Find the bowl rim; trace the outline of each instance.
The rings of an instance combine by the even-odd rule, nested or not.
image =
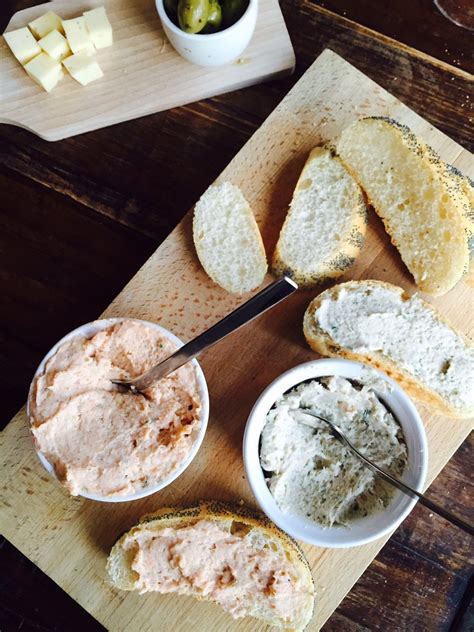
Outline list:
[[[174,24],[171,19],[170,19],[164,6],[164,0],[155,0],[156,7],[160,18],[163,23],[163,25],[176,35],[184,40],[197,41],[203,41],[203,37],[207,40],[214,40],[221,39],[236,30],[234,27],[238,27],[243,20],[258,2],[258,0],[249,0],[247,8],[237,21],[225,29],[212,33],[187,33]]]
[[[128,502],[144,498],[153,494],[168,486],[185,471],[194,459],[202,444],[208,425],[210,404],[207,383],[202,369],[197,360],[193,358],[192,363],[195,370],[201,403],[200,424],[193,446],[187,458],[166,478],[155,485],[126,496],[104,496],[83,492],[76,495],[80,497],[100,502],[119,503]],[[183,346],[184,342],[169,330],[157,323],[136,318],[122,317],[113,317],[91,321],[76,328],[65,335],[57,342],[53,346],[43,358],[37,368],[31,381],[28,393],[26,409],[29,431],[33,440],[33,447],[43,467],[60,483],[55,473],[54,468],[44,455],[36,446],[31,426],[32,415],[30,409],[30,403],[33,386],[38,376],[43,372],[45,364],[57,351],[61,345],[76,336],[83,334],[90,337],[99,331],[106,329],[114,324],[125,321],[131,321],[140,323],[158,330],[179,347]]]
[[[387,510],[396,503],[401,507],[400,511],[381,528],[371,530],[364,536],[355,536],[350,527],[332,527],[324,528],[314,522],[294,514],[285,514],[279,508],[265,481],[259,458],[259,442],[266,415],[263,410],[268,412],[280,395],[304,381],[330,375],[339,375],[355,379],[354,375],[344,375],[344,373],[369,371],[390,385],[391,390],[390,394],[380,394],[381,399],[395,399],[407,413],[402,423],[395,414],[404,434],[407,447],[410,441],[406,431],[407,426],[411,429],[413,439],[419,446],[418,465],[416,471],[411,470],[416,466],[410,460],[410,453],[408,449],[408,464],[402,476],[403,481],[409,474],[415,481],[406,481],[418,491],[422,491],[426,480],[428,465],[428,444],[424,426],[418,411],[412,401],[399,384],[381,371],[361,362],[336,358],[322,358],[296,365],[279,376],[268,385],[257,399],[248,417],[243,438],[243,458],[246,477],[253,494],[264,513],[279,527],[291,536],[306,543],[326,548],[346,548],[363,545],[378,539],[394,531],[409,514],[418,501],[397,490],[386,509],[356,521],[358,526],[384,515]],[[339,536],[335,541],[334,534]]]

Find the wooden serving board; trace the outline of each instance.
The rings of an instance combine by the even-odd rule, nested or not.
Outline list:
[[[205,68],[188,63],[174,50],[164,34],[153,0],[56,0],[49,3],[23,10],[15,14],[8,25],[6,31],[22,27],[48,10],[53,10],[62,18],[74,17],[95,6],[105,6],[114,31],[114,46],[97,52],[97,59],[104,72],[103,78],[84,87],[67,75],[49,95],[31,80],[11,53],[4,39],[0,37],[0,121],[23,127],[50,141],[54,141],[220,94],[292,72],[295,64],[294,52],[277,0],[260,0],[256,30],[249,45],[236,62],[217,68]]]
[[[1,530],[6,537],[111,631],[227,631],[262,630],[266,627],[248,618],[235,622],[218,607],[183,597],[151,595],[144,596],[117,591],[107,584],[104,572],[106,556],[115,539],[143,514],[166,505],[178,505],[209,497],[255,504],[244,476],[241,447],[246,418],[256,398],[271,381],[288,368],[315,357],[305,344],[302,332],[302,315],[315,291],[302,291],[204,354],[201,363],[209,384],[211,407],[210,425],[200,451],[188,470],[168,488],[144,500],[126,504],[103,504],[71,497],[42,468],[33,450],[24,408],[0,435],[1,477]],[[470,154],[334,53],[326,49],[219,177],[241,187],[257,216],[269,256],[273,249],[299,172],[310,148],[337,135],[349,122],[363,115],[389,115],[411,126],[447,160],[474,176],[474,164]],[[234,298],[212,283],[201,268],[194,251],[191,232],[191,217],[189,213],[107,309],[103,315],[136,317],[160,322],[186,341],[219,319],[248,297]],[[332,550],[303,545],[312,568],[317,591],[316,611],[308,630],[318,631],[384,544],[387,538],[354,549]],[[376,278],[396,283],[411,291],[416,288],[376,216],[371,214],[367,237],[362,253],[345,278]],[[429,441],[429,484],[468,434],[472,424],[465,420],[452,420],[432,414],[427,408],[420,406]],[[434,302],[441,312],[468,335],[473,333],[473,290],[463,281],[450,293]]]

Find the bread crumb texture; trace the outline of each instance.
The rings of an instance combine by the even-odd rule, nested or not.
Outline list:
[[[272,262],[273,271],[279,276],[286,275],[291,277],[302,287],[314,286],[330,278],[336,278],[343,274],[354,262],[363,243],[366,227],[366,209],[361,189],[342,164],[334,150],[328,147],[316,147],[310,154],[303,169],[294,192],[289,211],[281,231]]]
[[[343,162],[367,194],[368,200],[382,219],[393,244],[397,247],[404,262],[421,290],[432,295],[442,295],[451,289],[467,270],[469,258],[468,233],[466,218],[466,196],[448,172],[445,164],[436,153],[419,139],[405,126],[386,118],[372,117],[356,121],[343,131],[337,143],[337,150]]]
[[[241,294],[253,290],[261,284],[267,271],[266,255],[259,230],[251,209],[239,188],[228,182],[209,187],[195,206],[193,225],[193,237],[198,256],[207,274],[219,285],[231,293]]]

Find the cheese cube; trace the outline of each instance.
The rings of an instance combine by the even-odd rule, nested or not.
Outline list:
[[[63,33],[62,22],[60,17],[52,11],[48,11],[47,13],[32,21],[28,25],[33,34],[37,39],[41,39],[53,30],[57,30]]]
[[[22,64],[26,63],[41,52],[41,49],[28,28],[24,27],[16,30],[5,33],[3,36],[7,44],[18,61]]]
[[[53,89],[64,75],[60,63],[50,57],[42,51],[38,56],[29,61],[24,67],[29,76],[36,82],[49,92]]]
[[[63,25],[69,46],[74,54],[84,50],[93,53],[95,50],[94,45],[90,37],[86,25],[85,17],[81,16],[73,19],[63,21]]]
[[[82,51],[67,58],[63,62],[63,64],[74,79],[83,85],[86,85],[93,81],[102,77],[103,73],[99,65],[91,55],[84,51]]]
[[[56,28],[47,35],[39,40],[38,43],[42,50],[55,60],[61,61],[72,53],[66,39]]]
[[[101,49],[112,45],[113,41],[112,27],[109,21],[104,7],[100,7],[83,13],[89,34],[96,48]]]

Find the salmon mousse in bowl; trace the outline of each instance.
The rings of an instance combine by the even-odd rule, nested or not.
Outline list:
[[[34,376],[28,396],[27,413],[37,453],[43,465],[73,495],[101,501],[115,502],[135,500],[155,493],[175,480],[191,463],[203,440],[209,416],[209,400],[205,377],[197,361],[193,360],[171,373],[140,393],[124,392],[111,381],[135,378],[176,351],[183,343],[165,328],[153,323],[135,319],[113,318],[91,322],[76,329],[59,341],[43,359]]]

